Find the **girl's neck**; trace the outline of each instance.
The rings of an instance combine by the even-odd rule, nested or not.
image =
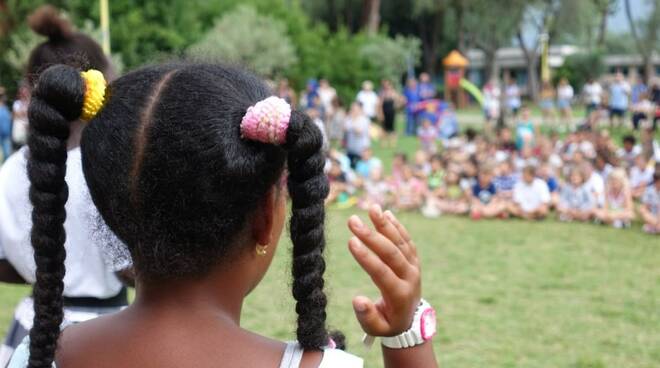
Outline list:
[[[205,314],[223,318],[236,325],[240,325],[240,318],[243,301],[249,289],[244,283],[234,277],[229,277],[216,272],[200,278],[175,279],[138,281],[136,287],[136,299],[131,308],[138,310],[147,310],[151,313],[188,313],[194,310],[196,315],[201,316]]]

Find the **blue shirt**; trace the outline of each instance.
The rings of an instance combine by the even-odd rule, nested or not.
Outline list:
[[[528,121],[529,122],[518,122],[516,129],[516,146],[518,150],[522,149],[525,143],[526,139],[529,139],[529,142],[533,142],[534,131],[534,127],[532,122]],[[532,137],[530,139],[526,137]]]
[[[0,105],[0,137],[11,137],[11,127],[12,125],[11,114],[8,108],[4,105]]]
[[[497,192],[507,192],[512,191],[517,181],[517,177],[514,175],[502,175],[500,176],[496,176],[493,180],[493,184],[495,185]]]
[[[557,180],[553,177],[549,177],[546,181],[546,183],[548,186],[549,191],[552,193],[556,192],[559,188],[559,186]]]
[[[625,110],[628,106],[628,96],[626,88],[624,84],[615,82],[611,85],[609,90],[610,92],[610,107],[616,109],[620,109]]]
[[[407,109],[412,110],[413,110],[415,106],[420,100],[419,88],[417,87],[412,89],[407,87],[404,90],[404,95],[407,101]]]
[[[424,100],[432,99],[435,97],[436,91],[434,84],[429,82],[430,83],[420,83],[419,86],[419,94],[421,99]]]
[[[631,103],[635,104],[641,100],[641,96],[643,93],[647,92],[648,88],[647,87],[644,83],[638,83],[633,86],[631,90]]]
[[[472,188],[472,192],[474,196],[480,200],[483,204],[487,204],[490,202],[497,192],[495,185],[491,181],[486,187],[481,187],[480,183],[477,181]]]

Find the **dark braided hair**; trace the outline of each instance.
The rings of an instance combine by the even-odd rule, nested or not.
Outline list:
[[[35,315],[33,327],[30,332],[30,349],[29,368],[50,368],[53,360],[63,317],[62,305],[65,251],[64,246],[65,238],[64,223],[66,214],[64,206],[68,197],[68,188],[65,178],[67,154],[67,140],[69,136],[70,122],[79,117],[83,102],[83,82],[78,72],[72,68],[63,66],[54,66],[42,75],[33,93],[29,109],[30,131],[28,142],[30,153],[27,169],[30,182],[29,196],[33,206],[31,238],[36,266],[36,281],[33,288]]]
[[[322,134],[305,114],[293,111],[285,145],[280,146],[241,139],[240,122],[247,108],[273,94],[263,82],[251,74],[236,68],[204,64],[171,64],[148,67],[128,74],[110,84],[107,93],[110,97],[101,111],[83,131],[81,146],[83,171],[94,203],[111,230],[129,246],[138,280],[164,281],[177,278],[204,276],[216,265],[230,261],[238,252],[255,251],[240,245],[251,244],[248,224],[271,188],[276,186],[286,167],[288,172],[288,190],[292,200],[290,231],[293,247],[293,291],[298,316],[297,339],[304,348],[317,349],[327,345],[329,333],[326,329],[326,297],[324,293],[324,200],[328,193],[328,181],[323,172]],[[83,85],[77,71],[67,66],[49,68],[40,79],[30,111],[31,124],[35,118],[30,157],[32,190],[65,190],[63,179],[66,149],[58,145],[59,155],[51,155],[55,142],[62,144],[67,132],[56,129],[79,115]],[[56,224],[36,222],[33,237],[39,275],[35,290],[61,281],[63,256],[62,244],[65,195],[58,195],[45,204],[35,200],[35,216],[40,215]],[[41,367],[52,360],[61,319],[61,285],[35,299],[37,315],[31,349],[35,351],[31,367]],[[337,335],[339,344],[343,346],[343,337]]]

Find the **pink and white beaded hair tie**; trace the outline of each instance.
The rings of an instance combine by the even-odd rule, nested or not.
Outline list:
[[[240,127],[242,138],[253,140],[265,143],[280,145],[285,143],[287,131],[291,115],[291,106],[282,98],[271,96],[257,103],[249,108],[243,118]]]

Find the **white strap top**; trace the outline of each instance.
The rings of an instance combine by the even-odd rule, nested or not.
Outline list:
[[[355,356],[338,349],[324,349],[323,358],[318,368],[363,368],[363,360]],[[304,351],[297,342],[291,342],[287,344],[280,366],[280,368],[299,368]],[[16,349],[7,368],[23,368],[27,367],[29,356],[29,339],[27,336],[20,345]],[[54,362],[52,367],[56,368]]]
[[[363,368],[363,360],[355,356],[338,349],[324,349],[322,359],[319,368]],[[304,351],[297,342],[288,342],[279,368],[299,368]]]

